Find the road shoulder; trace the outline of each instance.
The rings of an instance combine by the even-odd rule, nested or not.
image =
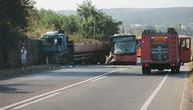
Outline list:
[[[186,110],[193,110],[193,62],[191,62],[189,68],[190,66],[190,74],[188,82],[188,96],[189,94],[188,101],[189,103],[188,104],[189,108]]]
[[[26,67],[23,71],[23,68],[19,67],[21,68],[17,67],[19,68],[12,68],[4,69],[0,70],[0,80],[2,80],[18,77],[28,75],[34,74],[41,71],[51,70],[60,69],[61,67],[61,65],[38,65],[34,66],[30,66]]]

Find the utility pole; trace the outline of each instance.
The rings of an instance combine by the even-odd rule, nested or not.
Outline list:
[[[96,28],[95,19],[95,15],[93,15],[93,25],[94,23],[93,30],[93,38],[91,39],[95,39],[95,33],[96,29],[94,28]]]

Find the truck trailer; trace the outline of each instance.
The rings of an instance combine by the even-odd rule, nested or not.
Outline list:
[[[142,73],[145,74],[151,73],[151,69],[156,69],[160,71],[164,70],[165,69],[171,69],[171,72],[175,73],[180,72],[180,66],[191,61],[191,39],[190,37],[186,37],[180,38],[178,34],[174,28],[168,28],[167,32],[157,32],[154,30],[145,30],[142,32],[141,45],[141,57],[142,69]]]

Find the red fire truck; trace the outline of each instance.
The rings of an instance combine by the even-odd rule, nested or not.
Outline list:
[[[142,32],[141,51],[141,56],[142,70],[143,74],[151,73],[151,69],[157,69],[161,71],[161,70],[166,69],[171,69],[172,72],[175,73],[180,71],[180,66],[183,64],[191,61],[191,38],[187,37],[180,38],[174,28],[168,28],[168,31],[165,33],[157,32],[154,30],[145,30]]]
[[[117,34],[115,35],[110,37],[111,51],[111,53],[108,60],[107,61],[108,64],[136,64],[137,60],[136,49],[137,44],[136,35],[119,34]]]

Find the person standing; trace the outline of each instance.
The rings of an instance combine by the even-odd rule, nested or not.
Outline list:
[[[24,70],[26,66],[27,62],[27,51],[24,46],[23,46],[21,50],[21,63],[23,67],[22,69]]]

